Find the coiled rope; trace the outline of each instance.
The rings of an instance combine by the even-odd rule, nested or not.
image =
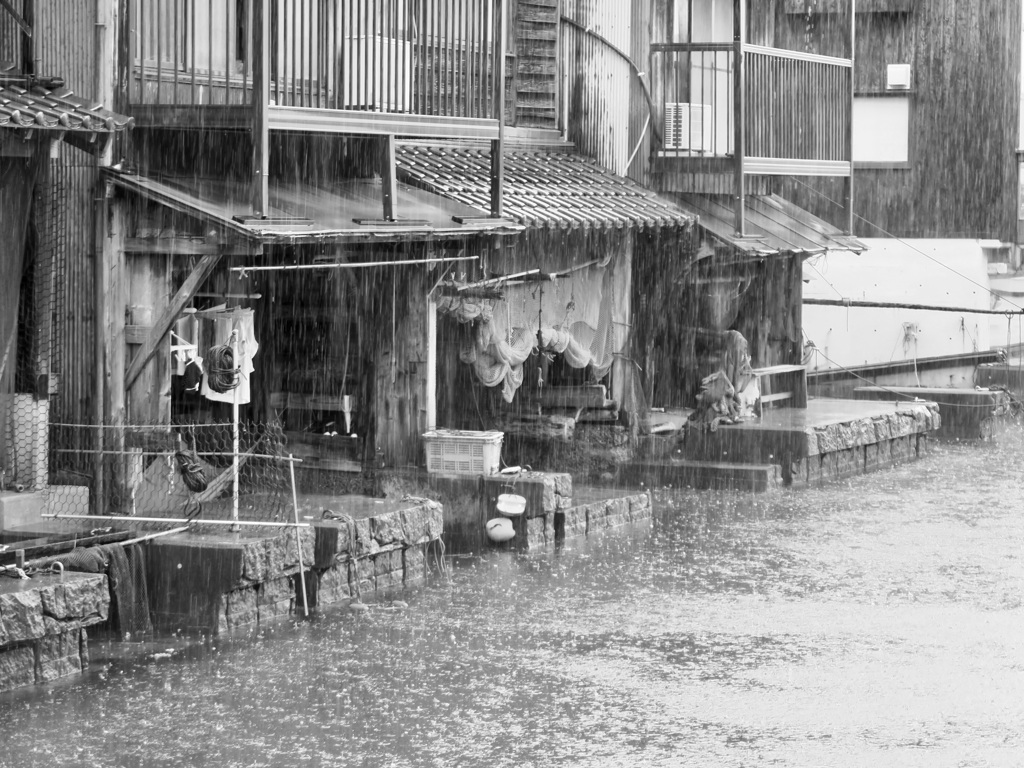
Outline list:
[[[209,484],[203,468],[194,449],[190,448],[183,448],[174,454],[182,481],[191,492],[198,493],[206,490]]]
[[[233,350],[230,345],[216,345],[209,349],[205,361],[207,376],[207,382],[210,389],[217,393],[223,394],[237,387],[239,383],[239,370],[235,367]]]

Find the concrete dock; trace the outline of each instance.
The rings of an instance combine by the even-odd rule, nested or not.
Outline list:
[[[682,434],[648,437],[642,457],[621,468],[620,482],[645,485],[766,491],[781,487],[820,484],[916,458],[927,450],[927,438],[942,425],[937,404],[925,402],[892,403],[866,400],[811,398],[805,408],[766,408],[761,417],[734,424],[720,424],[716,430],[687,428]]]

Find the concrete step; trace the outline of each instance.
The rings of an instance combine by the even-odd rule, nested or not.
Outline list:
[[[768,464],[709,462],[694,460],[656,460],[652,461],[635,462],[621,466],[618,481],[638,485],[643,484],[648,487],[688,487],[701,490],[713,489],[724,490],[739,490],[755,492],[767,492],[782,486],[777,465]]]

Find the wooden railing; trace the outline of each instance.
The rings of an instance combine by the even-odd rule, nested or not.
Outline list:
[[[733,43],[705,44],[662,44],[651,47],[655,58],[653,96],[662,136],[662,153],[683,157],[741,157],[745,174],[784,174],[847,175],[850,161],[851,61],[750,45],[742,45],[742,102],[736,102],[736,47]],[[743,132],[736,132],[736,114],[742,115]]]
[[[268,41],[253,38],[260,26],[253,19],[255,0],[128,0],[129,69],[123,89],[130,107],[202,107],[252,104],[255,73],[267,71],[266,93],[271,106],[368,111],[400,115],[495,119],[495,92],[500,0],[267,0]],[[257,61],[263,49],[269,51],[266,62]]]

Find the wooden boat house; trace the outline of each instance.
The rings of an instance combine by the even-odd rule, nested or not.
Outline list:
[[[114,147],[96,200],[93,284],[75,306],[94,317],[92,345],[79,350],[61,385],[83,393],[68,424],[82,425],[61,471],[90,480],[94,510],[124,498],[130,469],[103,472],[91,456],[133,450],[129,427],[232,421],[234,403],[196,393],[184,374],[192,355],[215,347],[225,320],[237,334],[251,328],[241,420],[278,425],[289,448],[342,490],[367,490],[367,470],[423,466],[423,433],[435,427],[504,431],[509,446],[521,435],[585,442],[568,424],[589,424],[612,443],[611,459],[631,456],[636,436],[653,428],[649,409],[688,408],[727,328],[746,336],[756,366],[800,365],[800,261],[810,254],[861,246],[849,237],[851,63],[843,49],[828,55],[772,48],[779,26],[798,22],[783,0],[765,6],[734,0],[612,3],[589,0],[361,0],[345,3],[214,0],[121,0],[103,5],[112,70],[95,70],[109,103],[135,125]],[[780,180],[801,175],[835,178],[845,187],[845,219],[835,227],[786,201]],[[89,435],[88,423],[123,428],[114,442]]]

